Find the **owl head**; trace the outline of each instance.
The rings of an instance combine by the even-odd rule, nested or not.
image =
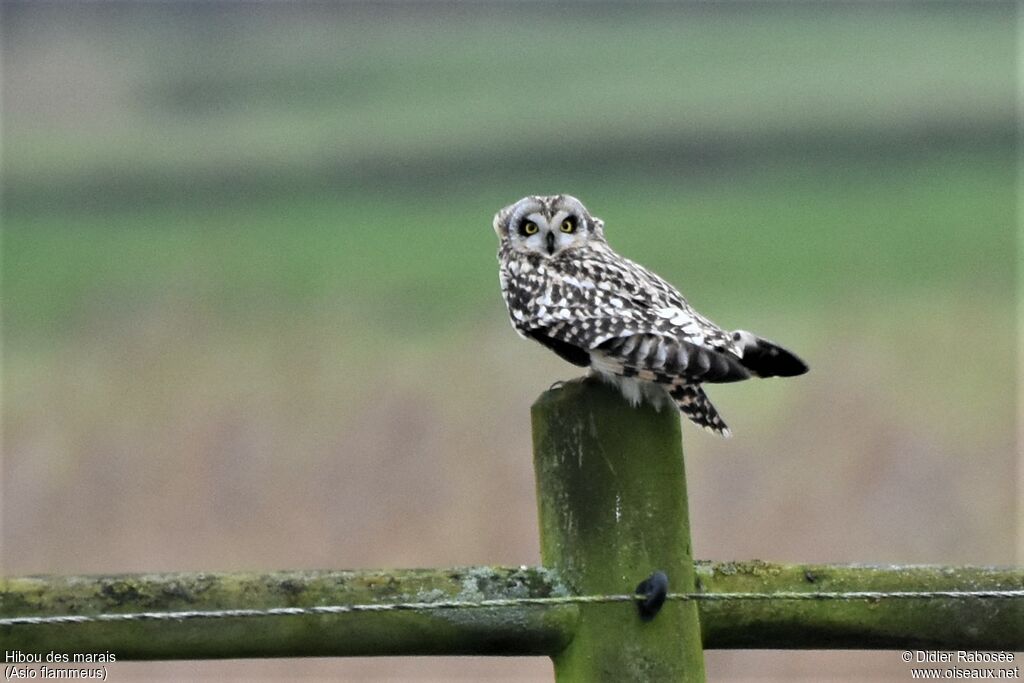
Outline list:
[[[545,258],[554,258],[567,250],[582,247],[593,241],[604,241],[603,230],[603,221],[592,216],[579,200],[565,194],[548,196],[528,196],[500,210],[494,217],[493,227],[503,245],[507,244],[515,251],[537,254]]]

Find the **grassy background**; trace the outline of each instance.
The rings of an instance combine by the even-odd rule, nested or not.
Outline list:
[[[712,395],[737,436],[726,443],[686,428],[696,554],[702,557],[810,561],[1005,563],[1013,561],[1020,492],[1014,488],[1015,7],[1012,3],[891,5],[458,5],[12,4],[3,5],[3,486],[2,569],[6,573],[439,565],[538,562],[527,409],[540,390],[575,370],[511,333],[498,294],[491,215],[526,193],[572,192],[605,220],[612,245],[675,282],[701,310],[724,325],[754,329],[798,351],[813,368],[804,379],[713,387]],[[546,661],[436,660],[117,665],[121,676],[546,679]],[[906,679],[906,667],[886,654],[709,653],[714,679]]]

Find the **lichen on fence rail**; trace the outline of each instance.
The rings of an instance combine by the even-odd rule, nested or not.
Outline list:
[[[213,611],[244,608],[254,610],[340,605],[388,605],[405,602],[462,602],[466,605],[434,610],[366,613],[283,615],[257,620],[230,618],[174,620],[160,624],[150,621],[0,626],[0,649],[26,651],[114,651],[120,659],[146,659],[403,654],[549,655],[561,650],[572,636],[578,614],[577,604],[532,604],[474,607],[479,601],[543,600],[568,596],[554,572],[536,568],[475,567],[429,570],[160,574],[66,577],[35,576],[0,580],[0,617]],[[929,591],[1024,591],[1024,570],[1007,568],[911,566],[782,565],[757,562],[695,563],[699,591],[711,600],[697,600],[705,648],[899,648],[1024,650],[1024,595],[996,600],[971,597],[884,598],[877,594]],[[729,599],[735,595],[849,594],[855,591],[876,594],[847,600]],[[614,605],[626,619],[636,614],[633,604]]]

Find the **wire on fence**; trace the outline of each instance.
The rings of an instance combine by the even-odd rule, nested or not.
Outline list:
[[[175,621],[191,619],[211,619],[324,615],[400,611],[419,611],[568,605],[577,604],[634,603],[644,600],[646,596],[634,594],[599,595],[505,598],[468,601],[457,600],[428,602],[376,603],[298,607],[120,613],[104,613],[93,615],[28,616],[0,618],[0,627],[18,626],[140,621]],[[1024,590],[987,590],[983,591],[870,591],[836,592],[780,592],[758,593],[754,592],[714,593],[669,593],[666,600],[679,601],[723,602],[730,601],[813,601],[836,600],[852,601],[861,600],[870,601],[943,598],[972,600],[1011,599],[1024,599]]]

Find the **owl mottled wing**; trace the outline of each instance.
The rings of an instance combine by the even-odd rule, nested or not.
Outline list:
[[[547,328],[533,328],[528,331],[528,336],[548,348],[565,361],[581,367],[588,367],[591,362],[591,355],[590,350],[550,335]]]
[[[676,386],[699,382],[725,383],[749,378],[750,374],[737,356],[725,351],[720,351],[662,335],[638,334],[624,337],[617,337],[605,342],[592,352],[592,365],[613,374]]]
[[[535,339],[576,365],[591,364],[613,374],[676,385],[686,382],[725,382],[748,378],[750,373],[742,366],[731,336],[694,311],[674,287],[643,267],[613,254],[604,244],[598,244],[574,260],[560,260],[557,270],[543,263],[515,262],[503,278],[513,322],[522,335]]]

